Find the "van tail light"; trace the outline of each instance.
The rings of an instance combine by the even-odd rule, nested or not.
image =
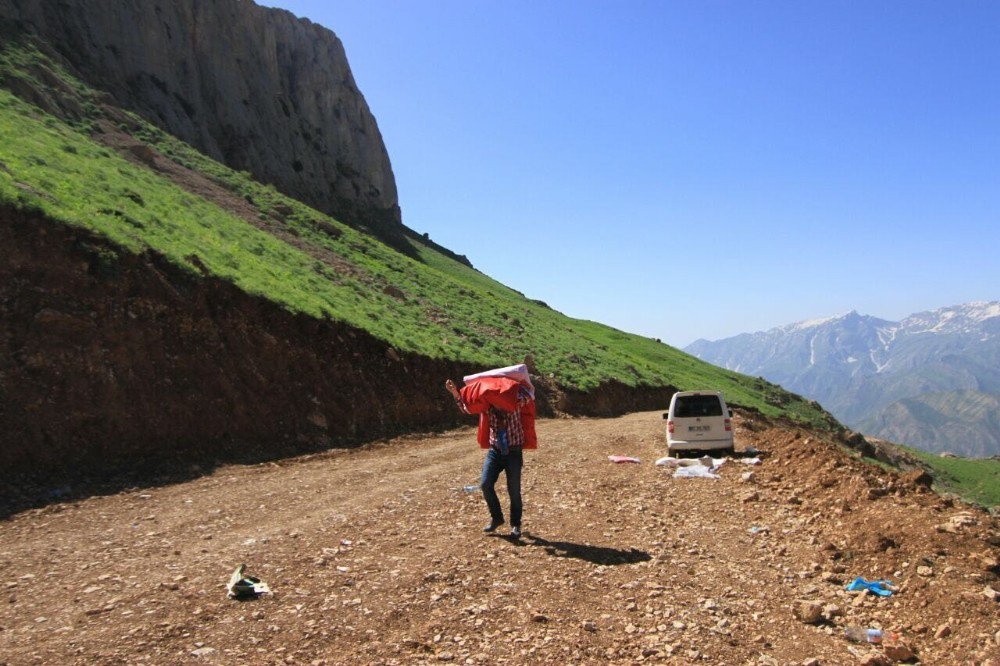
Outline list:
[[[675,425],[673,420],[669,420],[667,424],[668,432],[668,433],[673,434],[674,434],[675,430]]]
[[[731,419],[729,418],[725,418],[724,421],[724,430],[728,432],[732,431],[731,423]]]

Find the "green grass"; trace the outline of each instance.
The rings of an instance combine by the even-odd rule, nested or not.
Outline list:
[[[929,468],[935,480],[934,489],[940,492],[952,492],[964,498],[988,507],[1000,506],[1000,460],[988,459],[943,458],[938,455],[903,446],[906,451],[920,460]]]
[[[428,247],[415,244],[419,259],[411,259],[359,230],[343,224],[205,156],[131,114],[114,114],[119,127],[175,162],[197,171],[256,208],[255,222],[271,225],[266,230],[190,193],[149,168],[132,163],[98,141],[100,121],[107,122],[93,93],[28,46],[11,42],[0,53],[0,81],[13,76],[72,99],[84,115],[64,120],[48,114],[0,88],[0,204],[39,211],[51,218],[101,234],[125,252],[159,251],[174,263],[196,273],[204,265],[209,272],[295,312],[338,320],[365,330],[403,350],[485,366],[506,365],[532,353],[539,369],[567,387],[587,390],[613,379],[628,385],[673,385],[683,389],[711,388],[724,391],[730,402],[819,427],[834,427],[834,422],[817,406],[764,381],[719,369],[669,346],[596,323],[569,318]],[[294,238],[298,247],[282,239]]]

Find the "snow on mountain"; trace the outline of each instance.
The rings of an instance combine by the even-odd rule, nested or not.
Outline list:
[[[858,314],[854,311],[848,313],[831,317],[810,319],[795,323],[784,327],[780,327],[771,330],[796,331],[817,328],[825,324],[845,318],[852,314]]]
[[[965,304],[933,310],[912,315],[903,320],[900,324],[901,329],[910,335],[928,332],[933,333],[980,333],[984,323],[994,319],[1000,324],[1000,302],[973,302]]]
[[[832,317],[816,318],[716,341],[698,340],[685,350],[714,364],[746,374],[760,376],[817,401],[848,425],[856,426],[891,403],[935,392],[972,390],[1000,396],[1000,301],[978,301],[917,313],[895,322],[853,312]],[[953,442],[947,442],[952,451],[962,448]]]

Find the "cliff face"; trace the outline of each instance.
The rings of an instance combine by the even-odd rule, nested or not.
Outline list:
[[[282,10],[263,8],[247,0],[0,0],[0,18],[18,30],[35,34],[88,83],[111,94],[119,105],[134,111],[207,154],[348,223],[366,225],[381,236],[403,233],[393,173],[377,124],[354,81],[340,40],[330,30]]]

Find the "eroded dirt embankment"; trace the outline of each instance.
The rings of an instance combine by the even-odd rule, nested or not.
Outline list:
[[[265,459],[340,445],[348,445],[406,432],[435,430],[470,422],[444,397],[441,380],[479,369],[465,364],[401,352],[360,330],[336,322],[293,314],[266,299],[252,296],[219,279],[190,275],[151,251],[137,256],[121,252],[92,234],[22,212],[0,209],[0,443],[0,466],[9,477],[29,473],[37,477],[84,470],[104,475],[117,466],[134,470],[139,462],[165,458],[188,461]],[[610,415],[665,405],[672,389],[617,386],[612,390],[566,394],[554,387],[540,392],[539,411]]]

